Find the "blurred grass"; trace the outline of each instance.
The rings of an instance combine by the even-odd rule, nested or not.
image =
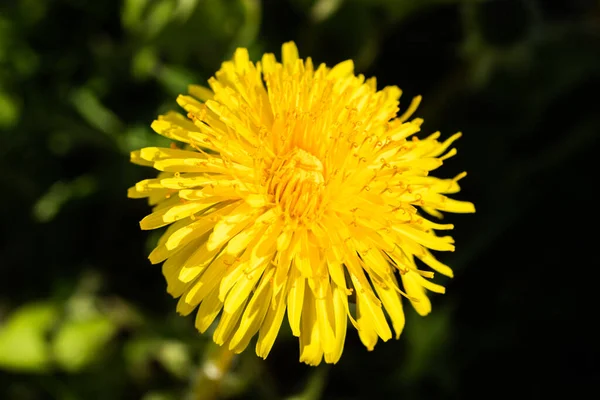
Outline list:
[[[361,346],[355,333],[349,333],[344,355],[338,366],[312,369],[297,363],[297,344],[283,333],[266,362],[257,358],[250,349],[232,361],[231,370],[208,389],[221,398],[299,399],[420,398],[476,398],[483,387],[492,398],[508,395],[518,382],[532,399],[558,390],[546,381],[581,389],[589,370],[573,372],[566,366],[588,360],[574,343],[568,351],[548,344],[546,324],[572,326],[575,318],[547,292],[557,286],[574,310],[584,289],[559,279],[572,254],[586,247],[558,237],[582,229],[565,217],[573,205],[593,211],[593,172],[600,125],[595,98],[600,88],[600,5],[597,1],[441,0],[405,1],[381,0],[135,0],[92,2],[77,0],[10,0],[0,5],[0,184],[2,188],[0,268],[0,399],[182,399],[194,391],[214,353],[209,334],[198,336],[190,319],[174,315],[175,302],[165,293],[161,272],[145,259],[157,236],[139,232],[137,222],[147,213],[146,204],[125,199],[127,187],[153,173],[128,164],[128,151],[144,146],[169,144],[148,127],[157,114],[176,108],[175,97],[191,83],[204,83],[237,46],[247,46],[255,60],[265,51],[278,52],[282,41],[297,40],[301,54],[331,64],[352,57],[359,72],[377,76],[380,86],[395,84],[405,89],[404,105],[412,95],[423,94],[424,131],[465,132],[457,156],[443,172],[450,176],[465,169],[470,172],[460,197],[476,202],[477,216],[448,216],[456,225],[457,253],[441,257],[458,271],[445,296],[434,297],[434,313],[423,320],[407,308],[407,324],[401,340],[379,345],[371,354]],[[534,224],[537,215],[549,215],[552,225],[546,229]],[[541,362],[549,353],[557,354],[556,364]],[[561,330],[560,344],[573,333]],[[533,312],[522,304],[542,304]],[[518,251],[534,255],[522,259]],[[587,261],[597,256],[583,252]]]

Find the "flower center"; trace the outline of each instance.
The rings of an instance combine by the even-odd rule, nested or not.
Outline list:
[[[276,203],[288,217],[305,222],[313,220],[319,210],[322,203],[325,184],[323,164],[318,158],[303,149],[295,148],[294,150],[275,161],[271,169],[272,173],[268,188],[269,194],[273,195]]]

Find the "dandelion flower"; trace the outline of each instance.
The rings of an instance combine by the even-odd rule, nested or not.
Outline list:
[[[453,271],[435,258],[431,251],[454,251],[453,238],[436,235],[435,231],[453,229],[453,225],[434,222],[424,215],[441,216],[441,211],[460,213],[474,212],[474,204],[445,197],[460,190],[458,183],[465,173],[450,179],[438,179],[429,174],[457,152],[451,145],[461,134],[455,134],[441,143],[439,131],[421,140],[415,136],[424,120],[411,117],[421,100],[417,96],[403,113],[398,115],[401,90],[393,85],[377,91],[375,79],[353,74],[353,63],[349,59],[330,68],[323,64],[315,68],[311,59],[301,60],[294,42],[283,44],[281,63],[271,54],[265,54],[257,64],[250,61],[248,51],[240,47],[208,82],[210,87],[190,86],[188,95],[180,95],[176,101],[188,114],[170,112],[154,121],[151,127],[158,133],[182,144],[168,148],[149,147],[131,153],[132,162],[159,170],[158,178],[141,181],[128,190],[129,198],[147,198],[154,211],[139,223],[144,230],[169,226],[148,258],[153,263],[161,263],[169,294],[179,299],[176,310],[184,316],[196,310],[195,326],[202,333],[214,324],[213,341],[241,353],[257,334],[256,353],[264,359],[270,351],[286,316],[293,335],[299,338],[300,361],[313,365],[338,362],[343,351],[348,321],[356,328],[363,344],[371,351],[379,338],[384,341],[401,335],[405,320],[401,299],[410,302],[418,314],[427,315],[432,307],[425,290],[443,293],[445,288],[431,281],[434,273],[420,268],[426,266],[449,277]]]

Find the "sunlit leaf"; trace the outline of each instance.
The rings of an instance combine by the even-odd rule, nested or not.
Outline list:
[[[75,320],[66,322],[61,326],[54,339],[52,347],[55,360],[60,367],[71,372],[78,371],[87,366],[100,357],[105,349],[105,347],[116,332],[117,328],[111,320],[103,316],[98,316],[90,319],[81,321]]]
[[[0,91],[0,129],[9,128],[15,125],[18,121],[20,116],[21,110],[21,106],[16,98]]]
[[[57,307],[49,303],[34,303],[22,306],[12,313],[0,328],[0,368],[18,371],[43,371],[49,369],[51,362],[51,354],[46,338],[46,334],[55,322],[58,315]]]
[[[143,19],[142,19],[144,11],[150,0],[125,0],[123,3],[123,8],[121,14],[121,20],[124,27],[128,29],[133,31],[137,31],[141,29],[143,24]]]
[[[73,91],[70,96],[71,103],[84,119],[92,126],[110,136],[115,136],[122,126],[122,124],[118,117],[110,110],[102,104],[100,100],[93,91],[87,88],[80,88]]]
[[[152,37],[160,33],[173,17],[173,13],[175,9],[175,2],[172,0],[157,0],[159,1],[153,2],[147,17],[145,33],[148,37]]]
[[[33,208],[33,215],[36,221],[44,223],[52,220],[57,214],[65,203],[74,198],[81,198],[87,196],[95,191],[97,187],[96,181],[94,177],[87,175],[83,175],[70,182],[59,181],[52,185],[45,194],[38,199]]]

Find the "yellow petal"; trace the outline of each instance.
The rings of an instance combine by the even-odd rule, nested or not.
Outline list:
[[[294,42],[287,42],[282,45],[282,61],[283,65],[293,65],[299,57],[298,50]]]
[[[294,258],[299,250],[299,241],[300,235],[296,232],[290,230],[282,232],[277,241],[277,249],[279,253],[278,256],[277,269],[275,273],[273,285],[273,291],[274,295],[278,294],[288,280],[291,265]]]
[[[356,290],[357,311],[360,303],[360,318],[357,318],[359,329],[366,329],[367,341],[374,346],[370,339],[370,334],[368,331],[372,328],[383,341],[386,341],[390,339],[392,335],[384,314],[382,310],[381,304],[377,304],[373,300],[374,295],[370,286],[363,286],[355,275],[351,274],[353,283]]]
[[[346,60],[334,66],[329,72],[327,77],[330,79],[344,78],[345,77],[352,74],[354,70],[354,64],[352,60]]]
[[[229,345],[229,349],[238,353],[244,350],[247,346],[250,340],[256,333],[259,329],[266,315],[270,305],[272,287],[270,281],[275,270],[274,268],[269,268],[264,274],[244,312],[241,318],[239,327],[231,339]]]
[[[151,162],[146,160],[141,157],[141,151],[139,150],[135,150],[137,151],[132,151],[130,154],[130,162],[131,162],[138,165],[147,166],[151,166],[154,164]]]
[[[329,282],[325,281],[322,285],[321,295],[325,296],[318,298],[313,294],[316,310],[317,322],[319,329],[319,340],[321,344],[322,350],[325,354],[335,352],[336,348],[336,342],[334,334],[335,318],[333,299]]]
[[[195,213],[207,208],[214,204],[198,201],[196,202],[189,202],[173,206],[169,208],[162,209],[159,211],[151,214],[147,216],[140,221],[140,225],[141,229],[146,230],[155,229],[190,216]]]
[[[265,260],[247,273],[242,275],[241,279],[233,286],[226,296],[224,304],[224,309],[228,312],[232,312],[243,304],[248,297],[265,270],[269,261]]]
[[[424,250],[422,254],[416,253],[416,256],[422,261],[436,271],[444,275],[449,277],[453,277],[453,272],[451,268],[437,260],[429,251]]]
[[[147,161],[154,162],[161,160],[176,158],[204,159],[207,157],[202,154],[197,152],[185,150],[169,148],[155,147],[147,147],[140,150],[140,157]]]
[[[177,278],[180,281],[186,283],[190,282],[198,277],[215,258],[220,253],[218,249],[209,250],[205,242],[198,246],[194,246],[194,252],[181,264]],[[185,247],[192,247],[192,246],[189,245]],[[171,256],[167,262],[172,258]]]
[[[223,304],[218,297],[218,291],[215,287],[211,292],[201,303],[196,316],[195,323],[195,327],[203,334],[211,325],[221,310],[222,310]]]
[[[165,260],[181,248],[177,249],[168,250],[165,245],[165,244],[168,239],[172,234],[193,222],[191,219],[185,219],[176,222],[168,226],[166,230],[160,238],[155,249],[150,253],[149,257],[148,257],[152,264],[156,264]]]
[[[433,292],[443,294],[445,293],[445,287],[442,286],[434,283],[417,273],[412,271],[407,272],[410,274],[415,274],[414,278],[416,282],[420,284],[425,288]]]
[[[335,341],[334,346],[329,352],[325,352],[325,360],[329,363],[337,363],[341,356],[343,351],[347,328],[348,310],[346,288],[333,285],[333,308],[335,323]]]
[[[165,242],[165,247],[170,250],[183,245],[203,235],[211,230],[214,226],[216,222],[215,220],[221,216],[226,214],[235,208],[236,203],[226,205],[220,204],[215,206],[215,211],[211,213],[203,215],[200,219],[191,223],[172,233]]]
[[[162,271],[167,283],[167,292],[174,297],[180,297],[187,287],[187,282],[181,281],[178,277],[182,266],[189,258],[193,254],[195,247],[193,243],[191,243],[167,259],[162,266]]]
[[[218,285],[224,274],[226,265],[232,261],[233,257],[222,252],[221,255],[215,259],[195,281],[184,294],[182,298],[184,302],[193,307],[197,306],[200,302],[208,296],[213,290],[218,289]]]
[[[315,306],[314,298],[311,291],[306,291],[304,297],[304,301],[302,313],[302,328],[300,336],[300,361],[313,366],[319,365],[323,357],[323,351],[321,343],[321,339]]]
[[[346,279],[344,272],[344,267],[342,264],[342,260],[336,256],[332,249],[328,249],[326,258],[327,260],[327,265],[330,277],[334,283],[345,291],[347,291]]]
[[[223,302],[226,296],[232,287],[233,287],[245,276],[249,276],[258,270],[263,270],[272,259],[274,255],[274,244],[272,240],[276,235],[277,226],[266,227],[259,224],[261,228],[249,243],[247,248],[237,264],[228,270],[226,275],[222,281],[220,287],[220,297]],[[263,249],[262,244],[272,245]]]
[[[397,287],[394,287],[388,284],[384,285],[374,282],[373,285],[392,322],[392,325],[396,334],[396,339],[399,338],[403,330],[405,322],[405,318],[400,296],[397,290],[398,285],[394,276],[390,273],[390,281]]]
[[[285,287],[273,299],[271,303],[273,305],[268,310],[262,325],[259,331],[259,335],[256,346],[256,351],[257,355],[263,358],[266,358],[272,347],[278,334],[285,314],[286,306],[286,302],[284,301]]]
[[[206,101],[211,99],[214,97],[214,93],[209,88],[199,85],[189,85],[188,88],[188,92],[193,96],[202,101]]]
[[[300,322],[303,310],[305,291],[305,285],[306,279],[293,267],[292,273],[289,279],[290,281],[290,286],[287,298],[287,309],[288,319],[293,335],[297,337],[300,336]]]
[[[413,98],[407,110],[399,117],[398,116],[398,121],[403,122],[409,119],[411,115],[415,112],[419,105],[422,99],[420,95]]]
[[[425,293],[423,286],[418,282],[416,276],[419,276],[416,274],[407,273],[401,275],[401,277],[405,291],[411,300],[411,303],[416,311],[423,316],[429,314],[431,311],[431,303],[429,299]]]
[[[215,331],[213,335],[213,339],[216,344],[222,345],[229,340],[238,323],[240,317],[244,311],[245,303],[244,303],[239,307],[232,313],[228,313],[225,311],[222,312],[220,320]]]
[[[241,73],[245,72],[248,68],[250,63],[248,50],[244,48],[238,48],[234,53],[233,59],[234,61],[237,72],[241,74]]]
[[[253,222],[255,218],[255,214],[251,211],[254,209],[244,202],[239,205],[227,215],[221,218],[214,227],[213,231],[209,238],[207,245],[207,249],[215,249],[223,245],[236,235],[246,228],[249,224]]]
[[[357,295],[356,302],[357,322],[357,326],[359,337],[364,346],[370,351],[373,350],[378,340],[378,335],[373,325],[371,314],[363,309],[366,305],[364,303],[364,298],[359,298]]]
[[[453,240],[450,236],[440,237],[436,236],[432,233],[423,232],[408,225],[405,224],[401,225],[394,225],[392,229],[399,234],[433,250],[446,251],[454,251]]]

